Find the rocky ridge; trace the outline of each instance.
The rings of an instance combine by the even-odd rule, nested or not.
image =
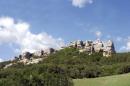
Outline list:
[[[104,55],[102,56],[109,57],[114,53],[117,52],[115,50],[114,43],[110,40],[109,40],[105,42],[98,39],[99,40],[93,41],[87,41],[89,40],[85,41],[79,40],[71,42],[71,43],[67,46],[72,47],[79,49],[79,52],[85,52],[89,54],[90,55],[96,52],[99,53],[100,52]]]
[[[90,55],[96,52],[97,53],[102,53],[104,57],[109,57],[114,53],[116,53],[114,46],[114,43],[110,40],[109,40],[105,42],[98,39],[99,40],[93,41],[87,41],[89,40],[85,41],[79,40],[71,42],[66,46],[61,48],[62,49],[69,47],[68,48],[74,47],[72,48],[77,48],[81,54],[82,53],[84,52],[87,53],[89,55]],[[58,51],[59,50],[57,50],[53,48],[49,48],[45,50],[40,50],[33,53],[28,52],[24,52],[24,53],[14,58],[16,59],[13,59],[17,61],[17,63],[22,63],[26,65],[38,63],[44,59],[48,57],[48,55],[52,54]],[[5,66],[4,68],[7,68],[13,65],[14,64],[16,64],[16,61],[15,63],[11,63]]]

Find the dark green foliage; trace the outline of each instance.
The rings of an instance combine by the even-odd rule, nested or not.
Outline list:
[[[85,53],[79,53],[77,49],[73,48],[66,48],[60,51],[55,54],[49,56],[49,58],[44,60],[42,63],[47,64],[53,64],[62,65],[61,68],[64,68],[67,73],[70,77],[75,79],[76,78],[92,78],[101,76],[105,76],[119,74],[126,73],[130,72],[130,53],[121,53],[113,54],[112,57],[104,57],[103,58],[102,53],[95,53],[91,55],[89,55]]]
[[[22,69],[21,68],[17,68],[15,67],[6,69],[1,71],[0,74],[0,86],[9,86],[7,85],[12,86],[73,86],[72,80],[63,72],[59,73],[59,72],[63,70],[58,67],[53,65],[54,66],[41,65],[37,65],[37,64],[33,66],[27,66]]]

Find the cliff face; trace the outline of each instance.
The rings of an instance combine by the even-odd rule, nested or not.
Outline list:
[[[79,52],[85,52],[89,54],[90,55],[95,52],[100,53],[98,52],[102,52],[103,56],[108,57],[112,55],[112,53],[115,53],[114,43],[110,40],[106,41],[108,42],[99,41],[101,40],[92,41],[88,41],[76,40],[78,41],[74,41],[70,43],[67,47],[72,47],[80,49],[79,50]]]

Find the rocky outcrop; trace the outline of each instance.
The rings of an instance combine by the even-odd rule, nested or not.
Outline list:
[[[44,50],[39,50],[33,53],[35,54],[33,55],[38,56],[43,56],[44,54]]]
[[[8,64],[3,68],[5,69],[12,66],[14,64],[12,63]]]
[[[37,63],[41,61],[49,55],[55,53],[56,51],[56,50],[52,48],[49,48],[45,50],[40,50],[33,53],[27,52],[26,52],[21,55],[19,55],[18,59],[18,63],[19,62],[27,65]]]
[[[21,59],[31,59],[31,58],[33,55],[33,53],[28,52],[24,52],[26,53],[23,53]]]
[[[95,53],[96,52],[102,52],[104,47],[104,46],[103,42],[98,39],[99,40],[96,40],[93,44]]]
[[[112,54],[116,52],[115,50],[114,43],[110,40],[109,40],[105,42],[99,40],[99,39],[95,41],[86,40],[88,41],[77,40],[77,41],[70,42],[70,44],[65,47],[60,48],[63,49],[67,47],[73,47],[79,49],[79,51],[80,53],[85,52],[90,55],[96,52],[98,53],[100,52],[104,55],[102,56],[108,57],[112,55]],[[13,62],[9,64],[4,67],[5,68],[7,68],[17,63],[22,63],[26,65],[38,63],[44,59],[48,57],[48,55],[52,54],[58,51],[59,50],[56,50],[52,48],[47,48],[49,49],[41,50],[37,51],[33,53],[27,52],[26,52],[22,54],[17,57],[14,57],[16,58],[12,61]]]
[[[100,41],[99,39],[95,41],[84,41],[84,42],[80,40],[76,41],[70,43],[68,47],[72,47],[80,49],[79,50],[79,52],[85,52],[89,54],[90,55],[95,52],[99,53],[100,51],[103,55],[104,56],[108,57],[112,55],[112,53],[115,53],[114,43],[110,40],[109,40],[106,42]]]
[[[109,41],[105,43],[105,46],[103,52],[103,56],[104,56],[108,57],[112,55],[112,53],[113,53],[117,52],[115,50],[114,44],[110,39]]]
[[[23,63],[25,65],[35,64],[38,63],[44,59],[42,58],[34,58],[30,59],[23,59],[18,61],[18,63]]]

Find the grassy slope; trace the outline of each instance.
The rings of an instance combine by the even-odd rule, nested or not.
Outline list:
[[[89,79],[75,79],[74,82],[74,86],[130,86],[130,73],[128,74],[118,75],[105,77],[95,78],[91,79],[93,78]]]

